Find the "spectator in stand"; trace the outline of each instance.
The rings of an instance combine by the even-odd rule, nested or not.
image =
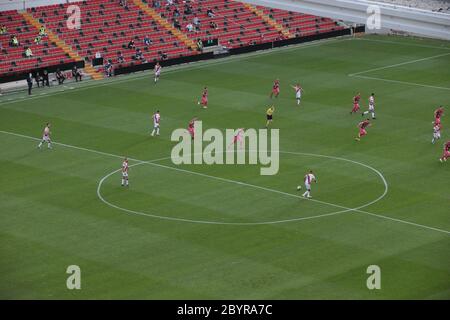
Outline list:
[[[136,50],[135,59],[141,61],[145,62],[145,59],[141,50],[139,48],[137,49]]]
[[[134,41],[132,38],[128,44],[128,49],[135,49],[135,46]]]
[[[166,60],[167,58],[167,54],[164,52],[163,51],[160,55],[161,59],[159,60]]]
[[[46,36],[46,30],[45,26],[41,26],[39,30],[39,34],[41,37]]]
[[[166,0],[166,7],[169,7],[173,5],[173,0]]]
[[[121,51],[120,53],[119,51],[118,56],[118,63],[120,64],[125,63],[125,59]]]
[[[180,16],[180,12],[179,12],[178,8],[175,8],[173,12],[173,16],[178,18]]]
[[[195,28],[198,32],[200,29],[200,22],[199,18],[195,15],[193,19],[193,23],[195,27]]]
[[[153,0],[152,5],[153,8],[160,8],[161,6],[160,1],[158,0]]]
[[[34,42],[35,44],[39,45],[41,43],[42,37],[39,35],[35,37]]]
[[[58,68],[56,72],[56,78],[58,82],[59,85],[63,84],[63,82],[64,82],[66,78],[63,72]]]
[[[218,28],[217,22],[216,24],[214,21],[211,21],[210,23],[210,27],[213,29],[217,30]]]
[[[192,7],[187,3],[186,2],[184,9],[184,14],[187,15],[192,14]]]
[[[174,19],[173,25],[174,27],[175,28],[179,30],[181,30],[181,25],[179,21],[177,20],[179,19]]]
[[[201,51],[203,50],[203,44],[201,39],[199,38],[198,37],[197,44],[198,50]]]
[[[26,47],[25,51],[24,55],[25,53],[25,57],[32,57],[33,55],[32,51],[30,47]]]
[[[119,0],[119,5],[123,7],[127,7],[127,0]]]
[[[188,32],[192,32],[194,29],[193,25],[191,24],[193,23],[189,23],[186,25],[186,29]]]
[[[208,17],[213,18],[215,17],[215,15],[212,9],[207,9],[207,13]]]
[[[152,41],[151,40],[148,36],[149,35],[145,35],[144,39],[143,41],[146,46],[147,46],[151,45]]]
[[[27,80],[28,90],[28,94],[31,95],[32,85],[33,85],[32,78],[32,73],[30,73],[27,75],[26,82]]]
[[[14,47],[18,47],[20,44],[18,38],[14,35],[12,35],[10,41],[10,45]]]
[[[78,69],[76,65],[74,65],[72,71],[72,75],[76,80],[76,82],[81,81],[82,81],[82,75],[80,71]]]
[[[95,54],[95,58],[98,59],[102,57],[101,52],[97,51]]]
[[[8,34],[7,33],[7,27],[5,25],[1,25],[3,26],[0,28],[0,35]]]

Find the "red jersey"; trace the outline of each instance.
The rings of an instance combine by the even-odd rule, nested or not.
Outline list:
[[[361,122],[357,125],[362,129],[364,129],[370,125],[370,122],[366,120]]]
[[[435,113],[435,118],[440,118],[444,111],[443,108],[439,108],[435,110],[434,115]]]
[[[450,141],[447,141],[444,146],[444,150],[448,152],[449,150],[450,152]]]
[[[355,96],[353,98],[353,102],[354,104],[358,104],[360,100],[361,96],[360,98],[360,95]]]
[[[208,90],[206,88],[203,92],[202,96],[203,98],[207,98],[208,94]]]
[[[275,81],[273,85],[273,89],[278,89],[279,87],[279,81]]]

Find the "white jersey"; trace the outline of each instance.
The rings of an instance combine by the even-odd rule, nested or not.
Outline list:
[[[49,141],[50,139],[50,129],[47,125],[44,129],[43,134],[43,138],[41,138],[45,141]]]
[[[159,113],[155,113],[153,116],[154,127],[157,128],[155,127],[159,127],[160,121],[160,115]]]
[[[124,161],[122,165],[122,176],[124,177],[128,177],[128,170],[129,166],[128,165],[128,161]]]
[[[440,132],[441,128],[439,125],[435,125],[433,128],[433,134],[434,138],[440,138],[441,134]]]
[[[302,98],[301,97],[302,88],[299,86],[295,86],[294,88],[296,92],[296,98],[298,99]]]
[[[374,96],[370,96],[369,99],[369,110],[374,110],[375,101],[374,100]]]
[[[304,178],[305,186],[307,186],[308,189],[310,185],[314,180],[315,182],[315,176],[311,173],[307,173],[309,174],[306,174]]]
[[[155,65],[155,67],[154,71],[156,76],[159,76],[161,72],[161,66],[159,65]]]

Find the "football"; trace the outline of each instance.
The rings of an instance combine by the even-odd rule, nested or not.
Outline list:
[[[299,185],[298,187],[297,185],[297,190],[301,190],[302,187]]]

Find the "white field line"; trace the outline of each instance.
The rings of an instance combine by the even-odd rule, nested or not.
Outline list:
[[[442,233],[450,235],[450,231],[407,221],[382,215],[376,214],[361,210],[353,208],[349,208],[342,206],[313,199],[309,199],[309,201],[313,200],[320,203],[344,209],[347,211],[352,211],[366,214],[367,215],[379,218],[406,224],[415,226],[421,228],[431,230]],[[256,188],[267,191],[286,195],[292,197],[301,197],[296,195],[287,193],[280,191],[236,181],[195,172],[177,168],[158,164],[147,161],[142,161],[137,159],[129,158],[131,160],[144,163],[148,163],[156,166],[163,167],[174,170],[179,171],[185,172],[191,174],[199,175],[213,179],[221,180],[232,183],[251,187]],[[54,142],[53,144],[84,151],[113,157],[118,158],[123,158],[123,156],[112,154],[90,149],[75,146],[61,143]],[[33,137],[15,133],[6,131],[0,130],[0,134],[1,133],[34,140],[39,141],[40,139]]]
[[[289,46],[269,49],[238,55],[234,55],[216,60],[205,60],[166,67],[162,73],[162,78],[166,74],[176,73],[190,68],[197,69],[229,63],[235,61],[247,60],[257,56],[277,53],[287,51],[296,50],[325,45],[331,43],[342,41],[342,38],[335,38],[331,39],[327,39]],[[147,70],[148,71],[143,71],[139,74],[122,75],[117,78],[100,80],[101,82],[90,80],[86,81],[88,85],[79,85],[76,87],[70,87],[71,90],[65,89],[49,92],[44,96],[48,97],[65,93],[71,91],[77,91],[128,82],[148,77],[150,78],[153,74],[153,71]],[[12,100],[9,99],[0,101],[0,106],[13,103],[37,99],[43,97],[39,95],[22,95],[24,96],[19,96]],[[154,85],[151,81],[148,83]]]
[[[428,48],[446,50],[450,50],[450,47],[442,46],[443,47],[430,45],[425,45],[410,43],[399,41],[399,42],[384,40],[372,39],[358,38],[354,38],[354,40],[359,41],[377,42],[382,43],[407,46],[415,47]]]
[[[351,77],[358,75],[375,71],[387,69],[405,65],[409,64],[413,64],[418,62],[425,61],[441,57],[450,55],[450,53],[444,53],[446,54],[441,54],[414,60],[404,62],[376,68],[370,69],[355,73],[349,74],[347,75]]]
[[[430,85],[403,81],[387,79],[382,78],[359,75],[357,75],[353,76],[353,77],[365,79],[381,81],[399,84],[422,87],[435,89],[446,90],[450,90],[450,88],[448,87],[443,87]]]

